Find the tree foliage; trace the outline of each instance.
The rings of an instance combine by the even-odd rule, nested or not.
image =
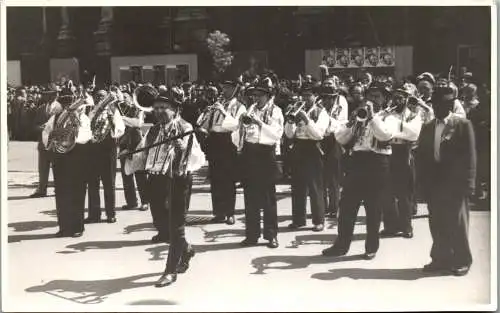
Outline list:
[[[222,74],[232,63],[234,57],[231,52],[227,50],[230,43],[230,39],[228,35],[217,30],[208,35],[206,42],[211,55],[213,59],[213,63],[216,74]]]

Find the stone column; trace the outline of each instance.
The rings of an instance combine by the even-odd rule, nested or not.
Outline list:
[[[75,50],[75,38],[70,28],[69,11],[68,7],[61,7],[61,25],[57,39],[57,56],[61,58],[71,57],[74,56]]]
[[[173,14],[175,9],[168,7],[164,9],[164,14],[162,19],[158,27],[159,29],[159,36],[161,51],[167,54],[173,52],[174,38],[173,19]]]
[[[113,7],[101,7],[101,19],[97,31],[94,32],[96,43],[96,53],[99,55],[106,56],[111,55],[112,51],[112,35],[113,13]]]

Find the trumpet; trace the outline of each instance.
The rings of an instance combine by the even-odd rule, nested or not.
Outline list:
[[[303,109],[306,103],[305,101],[301,101],[299,100],[287,111],[285,115],[285,119],[287,122],[294,123],[296,122],[296,118],[298,113]]]
[[[362,106],[364,107],[358,107],[360,108],[356,109],[356,115],[355,113],[356,119],[356,121],[361,123],[366,121],[368,117],[368,110],[367,106]]]

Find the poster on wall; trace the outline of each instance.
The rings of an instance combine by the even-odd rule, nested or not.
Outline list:
[[[336,58],[336,62],[334,68],[347,68],[349,65],[350,57],[350,53],[349,48],[336,48],[335,52]]]
[[[356,68],[363,67],[364,61],[364,49],[362,48],[351,48],[350,51],[350,60],[349,67],[354,68]]]
[[[388,47],[381,47],[380,50],[379,65],[377,66],[384,67],[391,67],[395,66],[395,48],[390,46]]]
[[[335,60],[336,62],[335,53],[335,49],[326,49],[328,50],[323,50],[323,61],[322,63],[326,65],[326,66],[330,68],[335,66]]]
[[[377,67],[379,60],[379,49],[378,47],[375,47],[371,48],[364,48],[365,50],[364,56],[365,55],[364,60],[365,58],[364,66],[367,67]]]

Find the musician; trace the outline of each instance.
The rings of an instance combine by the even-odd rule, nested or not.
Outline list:
[[[122,210],[134,210],[147,211],[149,208],[149,201],[147,197],[147,174],[140,171],[127,175],[125,167],[125,159],[120,157],[121,171],[126,205],[122,206]],[[145,111],[139,109],[134,105],[132,97],[125,93],[124,98],[125,103],[124,107],[128,108],[128,116],[123,112],[122,118],[125,125],[125,131],[123,136],[119,140],[119,146],[120,152],[127,151],[131,151],[135,149],[142,139],[141,129],[144,124]],[[139,207],[136,192],[135,182],[137,182],[137,188],[139,192],[141,203]]]
[[[236,96],[240,86],[236,80],[226,80],[221,83],[222,95],[222,99],[217,100],[212,106],[208,107],[198,120],[198,124],[209,133],[206,142],[206,155],[209,162],[209,172],[213,213],[214,217],[212,221],[216,223],[225,222],[229,225],[235,224],[234,216],[235,212],[236,188],[236,182],[238,181],[237,148],[232,141],[232,133],[238,129],[240,116],[246,111],[245,106],[237,100]]]
[[[61,105],[57,100],[57,90],[55,90],[55,86],[52,86],[51,90],[42,92],[42,105],[37,109],[35,120],[35,125],[38,136],[38,166],[39,182],[37,190],[29,197],[34,198],[38,198],[47,196],[47,188],[50,169],[53,163],[53,151],[47,151],[43,142],[42,134],[46,123],[50,118],[53,115],[60,113],[63,109]]]
[[[321,147],[324,152],[324,185],[325,189],[324,193],[326,213],[332,217],[336,217],[338,212],[340,197],[340,183],[343,175],[341,165],[342,153],[343,153],[341,145],[336,141],[335,134],[341,129],[341,125],[346,123],[348,119],[348,106],[347,101],[344,96],[340,95],[337,91],[335,86],[333,80],[326,80],[321,94],[322,99],[322,103],[329,117],[329,122]]]
[[[82,236],[84,229],[85,184],[85,173],[88,169],[82,165],[85,161],[87,155],[83,146],[91,137],[90,121],[82,109],[69,110],[76,97],[74,91],[70,86],[66,86],[61,92],[59,101],[64,111],[51,116],[45,126],[42,133],[42,138],[44,146],[49,150],[54,151],[53,171],[54,175],[57,217],[59,229],[56,235],[58,237],[78,237]],[[54,144],[61,143],[68,131],[76,131],[75,137],[67,139],[75,142],[74,148],[63,151],[55,150]],[[63,127],[57,126],[66,116],[73,115],[78,121],[78,129],[69,130]]]
[[[316,102],[312,84],[304,83],[301,88],[300,93],[305,105],[301,108],[295,108],[296,118],[287,118],[285,125],[285,134],[288,138],[293,139],[293,147],[291,152],[292,176],[292,222],[289,226],[290,229],[296,229],[306,225],[306,202],[308,193],[310,198],[313,225],[313,231],[322,231],[324,227],[325,201],[324,197],[323,162],[324,152],[321,147],[321,143],[330,122],[328,114],[324,108]]]
[[[468,197],[474,193],[476,170],[476,150],[473,126],[470,121],[452,114],[455,96],[451,87],[437,89],[433,95],[432,102],[436,118],[430,123],[425,124],[421,131],[416,157],[418,178],[423,190],[423,195],[428,204],[430,229],[433,241],[431,252],[432,262],[424,266],[424,271],[450,273],[457,276],[467,275],[472,262],[472,257],[468,240],[469,212]]]
[[[116,215],[115,206],[116,202],[115,195],[115,186],[117,155],[117,139],[125,133],[125,126],[121,114],[114,104],[105,104],[110,95],[106,93],[106,97],[97,103],[89,115],[92,125],[94,125],[93,134],[90,144],[89,151],[94,161],[93,166],[88,169],[90,177],[89,182],[89,212],[85,223],[99,223],[101,219],[100,194],[99,195],[100,181],[103,182],[106,218],[107,223],[116,223]],[[101,114],[107,119],[108,126],[99,127],[95,123]],[[103,139],[99,137],[104,129],[110,129]],[[97,93],[103,96],[106,92],[101,90]],[[112,93],[112,96],[116,98]]]
[[[352,141],[352,154],[350,158],[351,164],[348,169],[344,180],[340,203],[338,230],[338,236],[333,246],[322,251],[324,256],[338,256],[346,254],[349,250],[352,239],[356,219],[361,202],[363,202],[366,213],[367,225],[367,237],[365,243],[365,253],[363,257],[368,260],[375,258],[379,246],[379,231],[383,206],[385,205],[390,194],[390,183],[389,160],[391,153],[391,147],[389,143],[398,129],[398,122],[396,118],[388,116],[384,119],[385,115],[382,110],[380,104],[369,101],[365,101],[365,106],[360,107],[351,114],[349,121],[338,133],[337,141],[343,145],[347,145]]]
[[[277,214],[277,205],[275,184],[278,173],[276,158],[276,150],[283,134],[283,115],[280,108],[274,104],[273,94],[276,81],[273,81],[273,77],[264,77],[247,90],[254,96],[257,102],[250,106],[247,112],[241,115],[238,147],[241,151],[242,165],[242,181],[244,189],[245,207],[245,239],[241,242],[241,246],[251,246],[256,245],[261,235],[261,209],[264,213],[263,234],[264,239],[269,241],[268,248],[275,248],[279,246],[277,238],[278,227]]]
[[[445,78],[440,78],[437,83],[432,74],[426,72],[421,74],[417,78],[417,86],[420,96],[424,101],[427,105],[432,106],[431,101],[433,91],[434,87],[446,87],[449,85],[454,89],[454,93],[458,94],[458,90],[456,86]],[[454,103],[453,111],[452,112],[456,115],[464,118],[466,117],[466,113],[462,105],[457,98]],[[425,121],[426,122],[430,121],[430,119]]]
[[[157,122],[148,132],[138,148],[147,147],[161,142],[166,139],[183,134],[190,134],[185,136],[148,149],[133,155],[134,159],[143,160],[138,168],[145,169],[149,173],[148,181],[150,196],[151,212],[153,216],[153,222],[163,239],[170,242],[165,271],[157,282],[155,287],[163,287],[174,283],[177,279],[177,274],[185,272],[189,266],[190,259],[194,256],[195,252],[185,239],[185,220],[187,207],[186,200],[186,194],[189,188],[189,174],[202,166],[206,161],[194,134],[190,133],[193,129],[191,125],[180,117],[181,102],[175,100],[171,90],[167,93],[160,93],[154,103],[154,112]]]
[[[381,233],[381,237],[390,237],[401,236],[404,238],[413,238],[412,215],[412,208],[411,197],[414,192],[413,162],[412,148],[419,135],[423,122],[420,114],[418,114],[410,109],[408,103],[420,101],[425,106],[423,100],[417,99],[416,94],[409,84],[404,84],[394,91],[392,100],[391,115],[397,119],[399,126],[398,130],[393,136],[391,143],[392,153],[390,157],[390,168],[392,188],[392,194],[390,198],[390,204],[385,206],[383,212],[384,229]]]

